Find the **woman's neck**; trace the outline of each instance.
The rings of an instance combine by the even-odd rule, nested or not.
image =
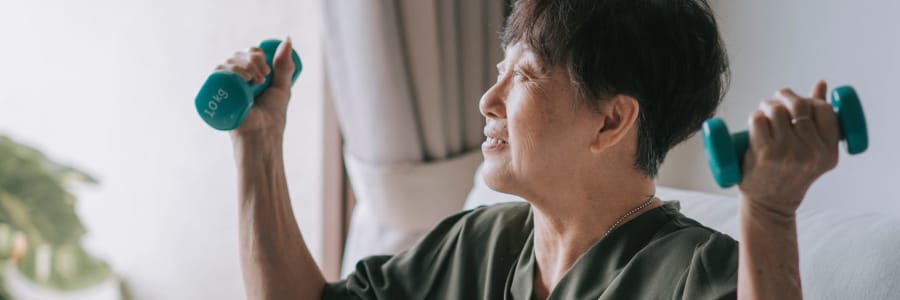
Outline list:
[[[592,193],[559,193],[552,199],[543,199],[549,201],[535,201],[529,199],[533,206],[534,226],[534,252],[536,263],[534,283],[535,295],[540,299],[545,299],[554,286],[586,251],[603,238],[612,225],[630,211],[644,204],[655,192],[655,184],[651,179],[627,181],[619,178],[614,185],[585,188],[580,191],[596,191]],[[623,219],[620,225],[662,204],[654,199],[649,205]]]

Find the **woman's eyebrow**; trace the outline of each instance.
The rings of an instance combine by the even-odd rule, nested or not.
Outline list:
[[[545,68],[539,66],[536,62],[529,60],[525,60],[518,64],[520,71],[526,73],[530,77],[534,78],[535,77],[540,77],[548,75],[548,70]]]

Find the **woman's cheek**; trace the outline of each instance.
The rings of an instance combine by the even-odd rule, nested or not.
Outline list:
[[[529,124],[527,119],[514,119],[509,121],[509,132],[511,139],[512,158],[516,167],[522,171],[527,171],[529,164],[540,160],[541,154],[539,153],[540,145],[538,137],[538,132],[539,128],[535,128],[533,124]]]

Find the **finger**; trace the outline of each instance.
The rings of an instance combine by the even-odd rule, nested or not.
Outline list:
[[[255,52],[251,54],[251,64],[256,74],[257,83],[260,84],[264,83],[268,72],[268,67],[266,63],[265,56],[262,52]]]
[[[751,147],[758,149],[766,146],[774,141],[773,133],[767,115],[761,110],[757,110],[752,114],[748,120]]]
[[[781,101],[773,99],[768,99],[770,100],[763,101],[760,108],[769,120],[771,135],[776,143],[783,144],[784,141],[793,137],[790,121],[790,113]]]
[[[249,47],[250,60],[254,65],[259,74],[260,78],[259,84],[265,82],[265,78],[268,74],[269,67],[266,62],[266,58],[265,53],[261,48],[257,47]]]
[[[816,101],[813,108],[815,116],[815,123],[822,141],[829,149],[837,147],[840,139],[840,129],[837,117],[830,103]]]
[[[292,58],[292,41],[288,36],[283,43],[281,43],[276,51],[273,61],[273,69],[274,69],[272,81],[272,86],[286,89],[290,89],[292,77],[295,68],[293,59]]]
[[[256,77],[256,73],[250,63],[249,59],[250,59],[246,52],[236,52],[234,56],[226,60],[226,68],[234,72],[239,72],[248,74],[250,76],[249,79],[245,77],[245,79],[249,82],[253,81]]]
[[[792,118],[805,117],[811,117],[812,109],[812,103],[808,100],[797,95],[792,89],[785,88],[775,92],[775,99],[779,100],[789,111],[792,117]]]
[[[780,101],[789,111],[791,115],[791,130],[797,139],[811,145],[817,145],[822,142],[815,124],[812,100],[800,97],[790,89],[785,88],[776,92],[776,99]]]
[[[231,63],[227,63],[223,65],[223,69],[231,71],[237,74],[241,77],[246,81],[251,81],[254,76],[254,72],[250,71],[246,66],[238,65]]]
[[[827,83],[823,80],[819,80],[819,81],[815,83],[812,89],[812,98],[815,99],[820,99],[824,101],[826,101],[827,93]]]
[[[252,47],[251,49],[253,54],[259,53],[262,57],[262,59],[263,75],[269,75],[269,72],[271,72],[271,69],[266,60],[265,52],[260,48],[258,47]]]

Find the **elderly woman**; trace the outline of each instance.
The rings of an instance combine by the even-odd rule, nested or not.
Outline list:
[[[835,117],[824,100],[825,83],[818,83],[810,97],[801,97],[786,88],[762,103],[750,119],[751,147],[744,159],[744,178],[740,186],[742,244],[679,213],[677,204],[655,198],[654,178],[669,149],[699,130],[702,121],[711,116],[722,98],[727,70],[726,56],[711,9],[704,0],[521,0],[516,3],[501,35],[506,57],[498,65],[500,75],[481,100],[480,109],[486,120],[483,177],[491,189],[524,197],[528,203],[504,204],[464,212],[444,220],[413,248],[398,255],[370,257],[359,262],[355,272],[340,282],[326,283],[304,243],[291,210],[282,163],[282,140],[292,69],[288,41],[279,49],[274,62],[274,81],[232,137],[240,176],[240,242],[245,283],[250,299],[713,299],[741,297],[747,299],[801,299],[795,212],[813,180],[836,165],[838,133]],[[263,62],[261,50],[255,49],[237,56],[224,65],[249,80],[260,81],[270,71]]]

